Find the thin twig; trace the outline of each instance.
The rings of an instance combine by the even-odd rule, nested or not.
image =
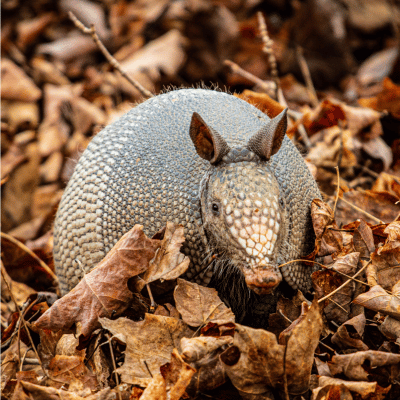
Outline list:
[[[344,273],[337,270],[333,269],[318,262],[311,260],[299,259],[295,259],[279,265],[278,268],[280,268],[284,266],[292,263],[297,262],[313,263],[318,265],[323,268],[334,272],[347,278],[355,281],[366,286],[370,286],[370,285],[362,281],[355,279],[352,277]]]
[[[339,166],[335,167],[337,174],[337,191],[334,206],[333,211],[333,215],[335,219],[336,207],[337,209],[337,203],[339,198],[340,188],[340,179]]]
[[[309,138],[306,130],[303,124],[299,124],[297,128],[297,132],[298,131],[300,136],[302,139],[307,150],[310,150],[312,146],[312,144]]]
[[[336,289],[329,293],[329,294],[318,300],[318,303],[320,303],[324,301],[340,290],[344,287],[350,282],[353,280],[349,279]],[[354,278],[363,272],[371,262],[371,260],[370,260],[352,277]]]
[[[11,298],[14,303],[14,304],[19,315],[20,320],[24,327],[30,342],[33,350],[40,364],[40,366],[44,374],[44,376],[50,379],[44,368],[33,341],[29,330],[24,319],[21,311],[12,292],[11,288],[7,280],[3,271],[3,269],[1,269],[1,273],[3,277],[3,279],[10,293]],[[19,359],[21,362],[20,357],[20,353],[19,355]]]
[[[90,35],[95,43],[111,65],[114,68],[136,89],[141,93],[141,95],[148,98],[153,97],[153,94],[145,88],[137,81],[132,78],[123,70],[121,66],[118,62],[109,52],[101,41],[96,32],[94,25],[92,24],[90,28],[85,27],[83,23],[70,11],[69,14],[70,19],[74,22],[75,26],[84,33]]]
[[[260,31],[260,35],[263,42],[263,52],[267,55],[268,59],[268,63],[270,68],[270,74],[272,79],[275,83],[275,93],[274,98],[278,100],[278,89],[280,85],[278,74],[277,63],[272,47],[273,41],[270,37],[267,30],[267,26],[264,18],[260,10],[257,14],[258,22]]]
[[[28,254],[37,261],[42,268],[51,276],[55,285],[58,285],[58,279],[54,272],[31,250],[25,245],[21,242],[7,233],[1,232],[1,237],[2,237],[8,240],[17,246]]]
[[[340,144],[338,156],[337,167],[340,169],[343,156],[344,145],[343,136],[343,125],[342,120],[338,120],[339,133],[340,139]]]
[[[157,304],[154,300],[150,287],[149,283],[146,283],[146,286],[149,296],[151,302],[150,306],[153,312],[154,312],[155,308],[156,310]]]
[[[311,103],[313,107],[317,107],[319,103],[316,91],[312,81],[310,72],[306,61],[304,57],[302,48],[299,46],[297,46],[297,55],[301,71],[305,81],[307,89],[310,95],[310,97]]]
[[[338,307],[342,309],[342,312],[343,310],[346,315],[349,312],[346,309],[334,300],[332,298],[328,298],[329,302],[330,301]]]
[[[378,218],[372,215],[358,207],[353,204],[347,200],[343,197],[339,196],[339,199],[343,201],[354,209],[362,213],[370,218],[379,224],[384,224],[384,222]]]
[[[243,69],[237,64],[229,60],[224,60],[224,64],[230,68],[232,72],[248,80],[258,87],[263,91],[268,94],[272,97],[274,96],[275,85],[274,83],[266,82],[262,80],[254,75],[248,72]]]
[[[113,367],[113,372],[115,376],[117,387],[117,391],[119,400],[122,400],[122,396],[120,391],[119,388],[120,383],[118,374],[116,371],[117,367],[116,365],[115,358],[111,342],[112,338],[109,334],[106,334],[107,339],[109,346]]]

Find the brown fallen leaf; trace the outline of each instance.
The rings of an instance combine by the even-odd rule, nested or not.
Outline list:
[[[41,98],[42,92],[35,84],[31,78],[27,76],[23,69],[19,67],[8,58],[2,58],[1,63],[1,98],[4,99],[25,101],[34,102]]]
[[[209,336],[200,336],[202,337],[190,338],[182,338],[181,341],[182,352],[181,354],[183,359],[188,362],[193,363],[203,358],[207,355],[214,352],[218,349],[223,348],[233,343],[233,338],[230,336],[215,337]]]
[[[116,320],[112,320],[105,318],[100,318],[99,320],[103,328],[108,330],[119,340],[126,344],[125,357],[124,364],[116,370],[121,376],[122,382],[143,386],[147,386],[153,377],[160,372],[160,367],[171,360],[172,349],[176,348],[180,351],[180,341],[182,337],[191,337],[194,333],[183,321],[175,318],[145,314],[145,320],[137,322],[122,317]]]
[[[269,315],[268,320],[268,330],[273,333],[278,337],[282,331],[290,326],[291,322],[295,320],[300,316],[303,302],[307,301],[302,292],[298,290],[295,296],[293,296],[290,300],[282,296],[280,297],[276,306],[277,312]]]
[[[140,399],[145,400],[153,400],[157,399],[162,400],[167,400],[167,394],[165,380],[162,375],[158,373],[151,379],[146,388],[140,396]]]
[[[85,364],[85,356],[76,356],[56,355],[50,362],[48,369],[48,373],[51,380],[50,385],[57,388],[61,388],[65,383],[76,388],[81,388],[88,387],[92,390],[99,390],[99,385],[96,376],[92,371],[91,373]]]
[[[168,398],[171,400],[178,400],[187,396],[187,393],[185,396],[186,389],[190,383],[193,376],[196,372],[196,370],[186,363],[175,348],[172,352],[171,357],[171,361],[161,367],[161,372],[166,382],[166,386],[168,393]]]
[[[355,251],[360,253],[360,257],[363,258],[369,259],[371,254],[375,249],[372,229],[371,229],[363,219],[361,219],[356,221],[356,223],[354,227],[353,242],[354,247]]]
[[[343,198],[360,209],[367,212],[376,218],[373,219],[359,211],[349,207],[349,204],[339,199],[337,208],[341,213],[341,218],[337,218],[338,222],[342,222],[346,223],[350,220],[360,219],[362,218],[366,220],[366,222],[373,224],[379,223],[379,220],[389,223],[396,219],[399,213],[399,207],[396,203],[398,198],[386,192],[374,192],[370,190],[353,189],[344,193],[343,194]]]
[[[376,97],[372,103],[370,99],[360,99],[359,102],[361,105],[365,105],[373,108],[380,111],[388,111],[395,119],[400,119],[400,86],[391,81],[391,78],[385,77],[383,81],[383,85],[382,90]],[[392,48],[387,50],[393,50]]]
[[[78,333],[87,336],[95,329],[100,327],[98,318],[104,316],[111,318],[120,315],[131,303],[133,299],[133,293],[128,290],[127,284],[129,279],[145,271],[156,250],[160,246],[160,241],[147,238],[140,225],[136,225],[124,235],[107,255],[89,274],[85,275],[78,285],[62,298],[57,301],[52,307],[35,322],[35,326],[41,329],[62,330],[67,333],[75,324],[78,328]]]
[[[307,259],[313,259],[317,256],[323,256],[333,254],[340,251],[343,246],[343,240],[342,235],[338,228],[334,219],[334,215],[332,209],[320,199],[314,199],[311,204],[311,214],[314,231],[316,236],[315,243],[315,249],[311,254],[307,256]]]
[[[131,56],[121,62],[121,67],[128,75],[142,83],[148,82],[147,87],[151,87],[153,82],[158,80],[162,73],[168,76],[173,76],[182,66],[186,59],[186,55],[184,48],[187,43],[187,39],[183,35],[178,29],[172,29],[163,35],[153,40],[137,51]],[[131,93],[135,90],[127,81],[118,74],[114,75],[117,81],[116,84],[124,91]]]
[[[183,274],[189,266],[190,259],[179,251],[185,240],[184,233],[184,229],[182,225],[174,225],[173,223],[167,222],[166,229],[160,247],[157,249],[155,257],[150,261],[148,269],[139,277],[143,280],[143,285],[159,279],[164,280],[172,280]],[[137,291],[141,290],[140,285]]]
[[[332,266],[329,267],[333,270],[323,270],[317,271],[312,274],[312,283],[320,299],[338,288],[349,279],[341,274],[351,276],[356,272],[359,258],[359,252],[353,252],[342,257],[338,257]],[[350,311],[350,307],[354,294],[356,285],[355,282],[350,282],[344,287],[325,300],[324,313],[328,320],[334,320],[336,323],[341,324],[347,321]],[[342,274],[334,272],[336,270]]]
[[[67,391],[64,389],[56,389],[52,387],[48,387],[34,384],[29,382],[19,381],[17,386],[15,390],[14,395],[12,399],[30,399],[53,400],[111,400],[115,399],[115,394],[110,387],[101,390],[90,396],[86,397],[82,397],[73,392]]]
[[[358,350],[365,351],[369,349],[367,345],[362,341],[363,334],[366,321],[364,314],[359,314],[358,316],[354,317],[347,321],[339,327],[337,331],[332,337],[331,341],[342,349],[353,348]]]
[[[244,100],[249,103],[256,107],[266,114],[271,118],[276,116],[285,109],[280,103],[273,99],[265,93],[260,93],[254,92],[250,90],[245,90],[240,94],[234,94],[234,96]]]
[[[228,308],[218,296],[218,292],[212,288],[207,288],[194,283],[192,283],[182,279],[178,279],[178,284],[174,291],[174,295],[176,306],[184,321],[189,325],[193,327],[196,327],[204,325],[211,321],[223,320],[225,322],[235,322],[235,317],[230,308]]]
[[[400,198],[400,185],[399,178],[394,175],[385,172],[381,172],[378,177],[375,181],[371,189],[372,191],[377,192],[387,192],[392,195]]]
[[[196,371],[188,388],[188,393],[193,396],[201,392],[214,389],[220,386],[226,382],[227,377],[223,363],[220,358],[221,353],[226,349],[227,345],[231,344],[234,339],[230,336],[217,337],[207,336],[202,336],[195,338],[182,338],[181,342],[182,350],[182,359],[189,363]]]
[[[389,315],[395,319],[400,320],[400,299],[398,296],[390,294],[379,285],[375,285],[368,291],[360,295],[353,300],[354,303],[361,305],[366,308],[379,312],[385,315]]]
[[[382,324],[380,326],[379,324],[379,329],[387,338],[400,342],[399,337],[400,339],[400,321],[389,316],[386,316]]]
[[[384,233],[388,235],[384,245],[380,247],[371,255],[372,263],[376,269],[378,277],[378,283],[385,289],[391,290],[393,285],[400,280],[400,221],[394,221],[385,228]]]
[[[377,386],[377,382],[370,382],[348,381],[340,379],[330,377],[320,376],[318,379],[318,383],[319,387],[313,390],[313,400],[336,399],[336,398],[341,400],[347,398],[342,395],[338,398],[338,392],[341,392],[344,388],[351,392],[356,393],[360,395],[364,398],[371,394],[375,393]],[[352,399],[352,396],[350,395],[349,399]]]
[[[345,374],[347,378],[353,380],[368,381],[368,377],[372,372],[374,368],[385,366],[395,365],[400,363],[400,355],[398,354],[370,350],[368,351],[359,351],[355,353],[343,355],[337,355],[333,356],[331,362],[328,364],[333,375]]]
[[[287,377],[288,393],[293,394],[302,394],[309,388],[309,382],[314,356],[314,351],[318,344],[320,334],[322,330],[322,320],[317,302],[314,301],[303,320],[293,328],[293,332],[287,342],[287,348],[285,353],[285,346],[277,343],[275,335],[261,329],[254,329],[237,324],[236,327],[233,345],[221,354],[221,359],[224,363],[226,372],[235,387],[248,395],[261,395],[269,391],[270,387],[284,390],[284,373]],[[227,359],[226,355],[231,353],[236,348],[237,357]]]

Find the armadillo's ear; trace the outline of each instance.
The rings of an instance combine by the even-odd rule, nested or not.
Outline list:
[[[199,156],[213,164],[218,163],[230,150],[228,145],[221,135],[217,133],[214,129],[208,126],[198,113],[194,112],[192,116],[189,133],[192,141]]]
[[[265,160],[269,160],[271,156],[278,152],[280,148],[287,129],[287,108],[274,118],[267,124],[263,127],[253,136],[248,140],[247,148],[257,154],[260,158]]]

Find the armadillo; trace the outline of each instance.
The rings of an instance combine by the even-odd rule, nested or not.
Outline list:
[[[310,251],[314,240],[310,212],[311,201],[322,196],[300,153],[286,135],[287,118],[285,110],[273,119],[245,101],[222,91],[195,88],[174,90],[151,98],[135,107],[97,134],[91,141],[81,157],[63,195],[56,217],[54,235],[54,260],[62,294],[66,293],[78,283],[84,271],[88,272],[109,252],[118,239],[136,224],[142,225],[146,235],[153,235],[169,221],[183,225],[186,239],[182,249],[191,261],[185,278],[206,285],[211,281],[236,283],[231,287],[226,288],[224,297],[228,304],[240,302],[237,287],[246,286],[259,294],[271,293],[283,278],[294,289],[309,290],[311,269],[298,262],[290,263],[280,268],[281,264],[300,258]]]

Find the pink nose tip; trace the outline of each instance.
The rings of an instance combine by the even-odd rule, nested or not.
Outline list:
[[[246,283],[249,288],[259,295],[263,295],[271,293],[274,289],[278,286],[282,279],[281,275],[279,273],[275,272],[273,267],[266,269],[264,265],[262,268],[258,267],[252,268],[244,268],[243,271],[245,278]]]

